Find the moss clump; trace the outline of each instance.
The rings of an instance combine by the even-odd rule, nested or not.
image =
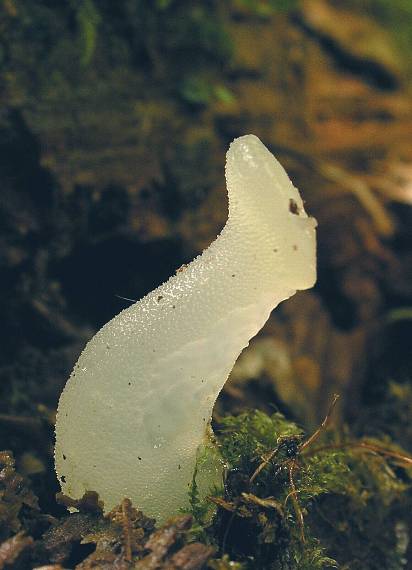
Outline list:
[[[80,511],[69,515],[61,513],[58,519],[40,512],[36,498],[25,479],[15,471],[11,452],[0,452],[0,553],[7,564],[17,569],[53,563],[81,569],[88,568],[127,567],[168,569],[263,570],[312,570],[338,567],[345,570],[400,570],[406,568],[408,543],[411,532],[410,514],[412,499],[410,490],[412,459],[395,446],[375,440],[354,440],[345,432],[319,430],[308,438],[297,425],[278,413],[269,416],[257,410],[225,418],[217,428],[221,454],[227,465],[224,485],[202,502],[197,491],[196,474],[190,495],[193,512],[173,518],[159,529],[126,499],[105,517],[96,493],[89,492],[79,501],[60,496],[59,500],[66,506],[75,507]],[[199,458],[198,473],[214,457],[205,451]]]
[[[398,450],[376,441],[352,440],[347,432],[321,431],[322,443],[305,437],[300,427],[277,412],[271,417],[257,410],[224,419],[218,430],[220,449],[227,466],[224,488],[207,501],[218,507],[214,519],[210,523],[210,510],[192,494],[193,514],[198,523],[192,530],[219,550],[223,558],[214,563],[218,569],[230,568],[229,562],[239,564],[239,568],[292,569],[341,568],[360,569],[403,569],[405,563],[406,535],[410,532],[408,511],[412,505],[412,498],[409,490],[412,462]]]

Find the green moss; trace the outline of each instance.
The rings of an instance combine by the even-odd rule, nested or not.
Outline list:
[[[91,61],[96,47],[98,27],[101,21],[101,17],[92,0],[84,0],[76,5],[76,18],[79,30],[79,35],[82,46],[82,50],[80,60],[83,66],[88,65]]]
[[[224,419],[218,430],[220,451],[227,466],[224,488],[217,493],[214,489],[208,501],[200,502],[195,485],[192,489],[192,511],[197,523],[194,529],[194,535],[216,546],[223,558],[216,562],[216,568],[229,568],[229,561],[240,564],[240,568],[257,568],[299,570],[335,567],[368,570],[382,569],[401,570],[404,566],[405,547],[400,537],[404,528],[408,531],[409,511],[412,506],[410,487],[410,475],[400,463],[388,461],[383,453],[368,451],[358,445],[359,441],[350,439],[348,433],[327,432],[322,435],[323,442],[305,446],[302,430],[279,413],[269,416],[257,410],[234,417],[230,416]],[[369,445],[394,448],[391,444],[368,440]],[[210,519],[210,502],[217,506],[215,517]]]
[[[258,461],[260,456],[276,447],[277,439],[281,436],[301,436],[303,432],[297,425],[292,422],[286,420],[283,415],[279,413],[270,416],[260,411],[256,410],[249,413],[245,413],[235,417],[231,416],[224,418],[220,430],[220,444],[223,456],[232,468],[239,468],[250,469],[250,466]]]

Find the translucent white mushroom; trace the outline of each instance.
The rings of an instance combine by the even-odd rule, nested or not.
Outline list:
[[[280,164],[255,135],[247,135],[234,140],[227,153],[226,176],[229,199],[229,218],[221,234],[202,254],[165,283],[115,317],[94,336],[83,351],[61,396],[57,415],[55,459],[57,473],[64,493],[77,499],[87,490],[98,491],[107,511],[127,496],[147,514],[163,520],[188,503],[188,488],[192,479],[197,451],[207,432],[214,403],[239,355],[264,324],[273,308],[299,290],[312,287],[316,279],[316,221],[305,213],[301,197]],[[203,473],[203,481],[215,478],[216,470]]]

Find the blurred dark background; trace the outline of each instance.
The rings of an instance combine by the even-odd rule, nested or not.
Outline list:
[[[411,412],[412,264],[412,100],[412,4],[407,0],[367,0],[363,2],[331,0],[223,0],[194,2],[179,0],[38,0],[1,0],[0,5],[0,323],[0,448],[14,449],[20,469],[44,485],[54,485],[51,464],[53,415],[59,394],[83,345],[103,323],[166,279],[212,241],[225,223],[227,212],[223,166],[228,143],[236,136],[254,132],[275,153],[305,197],[307,210],[319,220],[319,280],[314,290],[300,293],[276,310],[266,327],[240,359],[216,407],[216,416],[254,406],[266,410],[281,409],[310,429],[322,418],[334,392],[342,394],[341,419],[369,433],[389,433],[412,452]]]

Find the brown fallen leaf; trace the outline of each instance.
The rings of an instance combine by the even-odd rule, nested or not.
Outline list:
[[[86,491],[83,496],[79,499],[73,499],[67,496],[60,492],[56,494],[56,501],[60,504],[69,508],[73,508],[77,509],[80,513],[88,513],[101,516],[103,513],[103,502],[99,500],[99,497],[97,493],[93,491]]]
[[[158,568],[171,548],[176,543],[183,533],[189,529],[193,520],[190,515],[184,515],[184,516],[173,518],[163,527],[151,535],[145,546],[145,550],[149,550],[151,552],[136,564],[136,570],[154,570]]]
[[[43,538],[43,546],[48,554],[49,561],[56,564],[63,564],[69,557],[74,546],[79,544],[86,535],[96,529],[98,523],[98,519],[92,515],[81,513],[73,513],[57,523],[44,533]]]
[[[119,506],[114,509],[107,515],[107,519],[116,524],[121,528],[121,538],[123,549],[123,555],[126,561],[131,562],[134,554],[142,551],[149,534],[154,528],[155,520],[145,517],[142,512],[133,507],[130,499],[124,498]]]
[[[161,528],[153,533],[145,545],[145,550],[150,552],[134,565],[136,570],[201,570],[214,553],[214,548],[200,543],[192,543],[184,546],[182,540],[185,534],[190,528],[192,524],[192,517],[189,515],[184,515],[172,519]]]
[[[215,548],[199,543],[193,543],[185,546],[172,557],[170,561],[170,569],[183,570],[200,570],[215,552]]]

